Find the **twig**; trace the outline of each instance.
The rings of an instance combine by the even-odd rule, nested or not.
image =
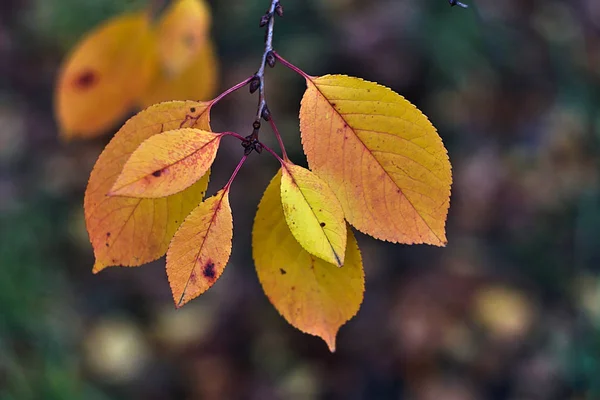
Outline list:
[[[258,106],[256,118],[253,125],[254,129],[252,135],[252,139],[258,139],[258,135],[261,119],[269,120],[270,114],[267,104],[265,94],[265,70],[267,65],[273,67],[275,63],[275,58],[273,54],[273,38],[275,14],[282,15],[282,9],[279,0],[271,0],[271,5],[269,10],[261,19],[261,26],[267,25],[265,42],[265,46],[260,66],[251,83],[251,91],[259,90]]]
[[[468,5],[465,4],[459,1],[455,0],[448,0],[451,7],[458,5],[459,6],[463,8],[468,8]]]

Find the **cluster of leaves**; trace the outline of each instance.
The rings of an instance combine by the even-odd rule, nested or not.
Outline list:
[[[175,101],[156,104],[134,116],[119,130],[99,158],[92,172],[85,197],[85,217],[96,260],[93,271],[98,272],[109,266],[138,266],[166,255],[166,270],[176,306],[180,307],[208,290],[222,274],[229,260],[232,248],[233,224],[228,195],[238,171],[251,153],[265,150],[280,161],[281,168],[268,186],[258,207],[252,234],[254,260],[259,279],[268,298],[285,319],[300,330],[323,338],[333,352],[338,329],[358,312],[364,293],[364,273],[358,245],[349,225],[373,237],[396,243],[446,245],[445,222],[449,206],[451,169],[446,150],[434,127],[419,110],[397,93],[378,84],[343,75],[310,76],[284,59],[270,48],[274,14],[282,14],[281,6],[273,0],[271,12],[261,20],[261,26],[268,25],[267,44],[260,71],[209,102]],[[300,105],[300,124],[303,146],[310,169],[298,166],[289,159],[264,97],[264,67],[278,62],[290,68],[306,80],[307,88]],[[259,110],[253,133],[245,138],[234,132],[213,132],[210,125],[210,110],[225,96],[248,84],[252,92],[259,90]],[[243,156],[227,184],[213,196],[205,199],[211,167],[223,137],[232,137],[241,141],[244,148]],[[280,142],[282,157],[259,141],[260,119],[268,121]]]
[[[144,108],[162,101],[184,99],[209,99],[215,92],[218,72],[214,46],[209,36],[211,17],[208,7],[203,0],[176,0],[157,18],[157,12],[152,8],[143,11],[121,15],[106,22],[87,35],[74,49],[61,68],[55,95],[56,114],[62,136],[66,139],[77,137],[91,138],[105,132],[127,116],[136,107]]]

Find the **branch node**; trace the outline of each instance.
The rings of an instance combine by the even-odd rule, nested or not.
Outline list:
[[[279,17],[283,17],[284,13],[283,6],[278,2],[275,8],[275,11]]]
[[[250,93],[252,94],[256,92],[260,87],[261,85],[261,81],[259,77],[255,75],[250,82],[249,89]]]
[[[272,51],[270,51],[267,53],[266,60],[267,64],[272,68],[275,66],[276,62],[276,58]]]

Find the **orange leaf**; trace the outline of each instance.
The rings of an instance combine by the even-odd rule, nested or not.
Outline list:
[[[191,65],[196,56],[205,47],[210,30],[211,18],[209,7],[204,0],[176,0],[164,13],[157,26],[158,46],[160,58],[167,76],[173,76],[178,75]]]
[[[442,246],[446,244],[445,223],[449,206],[451,169],[446,150],[434,127],[420,111],[401,96],[386,87],[356,78],[338,75],[329,75],[321,77],[307,77],[307,90],[302,101],[300,117],[303,145],[311,169],[330,185],[340,202],[347,220],[360,231],[380,239],[408,244],[424,243]]]
[[[145,198],[156,198],[165,197],[179,192],[189,187],[204,176],[214,161],[222,135],[206,131],[189,128],[184,128],[165,132],[151,137],[145,141],[133,152],[113,186],[110,195]]]
[[[151,29],[149,18],[144,12],[117,17],[108,21],[90,33],[70,54],[61,68],[55,93],[55,103],[56,113],[62,136],[67,139],[78,137],[90,138],[103,133],[125,117],[149,83],[156,71],[157,57],[155,46],[155,38]]]
[[[143,108],[159,102],[171,100],[186,100],[190,99],[207,100],[213,97],[217,88],[218,78],[217,62],[213,44],[208,38],[205,45],[194,57],[186,68],[176,75],[171,75],[164,71],[158,73],[153,81],[144,92],[139,102]]]
[[[229,202],[229,189],[223,189],[214,196],[201,203],[185,220],[175,235],[168,250],[166,268],[176,306],[180,307],[203,293],[211,287],[221,275],[230,257],[232,245],[233,227],[232,214]]]
[[[159,258],[164,255],[171,239],[186,215],[201,202],[208,183],[208,173],[197,183],[180,193],[162,199],[142,199],[119,197],[111,197],[107,195],[133,151],[146,139],[165,130],[177,129],[182,126],[210,130],[209,116],[210,104],[188,101],[157,104],[132,117],[117,133],[100,156],[91,174],[84,200],[86,225],[94,251],[96,261],[93,272],[98,272],[110,265],[138,266]]]
[[[252,233],[253,255],[259,279],[265,293],[273,305],[290,324],[302,331],[322,338],[327,344],[331,351],[335,351],[335,339],[339,328],[357,313],[363,298],[364,288],[364,275],[360,251],[351,230],[347,228],[347,243],[344,266],[340,268],[309,254],[295,239],[287,225],[282,206],[280,194],[281,170],[273,179],[266,190],[258,208]]]

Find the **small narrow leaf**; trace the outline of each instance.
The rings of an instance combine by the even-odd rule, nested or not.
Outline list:
[[[307,77],[307,90],[302,101],[300,116],[303,146],[311,169],[329,184],[339,199],[347,220],[360,231],[380,239],[408,244],[425,243],[441,246],[446,245],[445,224],[450,201],[451,168],[446,149],[436,131],[425,115],[400,95],[385,87],[356,78],[338,75]]]
[[[281,191],[281,199],[286,221],[292,233],[300,245],[309,253],[330,263],[342,266],[344,262],[344,256],[346,249],[346,226],[343,211],[335,195],[326,183],[313,173],[305,168],[286,162],[282,168]]]
[[[93,31],[73,50],[61,67],[55,93],[55,109],[62,136],[67,139],[78,137],[90,138],[105,132],[127,115],[139,97],[146,89],[157,70],[158,63],[155,38],[151,29],[149,16],[145,12],[125,15],[109,20]]]
[[[93,247],[96,261],[93,271],[98,272],[110,265],[131,266],[138,266],[159,258],[165,254],[171,239],[184,218],[201,202],[208,184],[209,172],[201,180],[184,191],[174,195],[158,199],[143,199],[120,197],[111,197],[107,195],[133,151],[145,140],[164,131],[185,127],[191,127],[210,131],[209,112],[211,104],[189,101],[185,102],[179,101],[158,104],[143,111],[131,118],[117,133],[99,157],[93,170],[86,190],[84,202],[86,226]]]
[[[183,128],[162,133],[151,137],[142,143],[133,153],[127,162],[112,188],[110,195],[144,198],[156,198],[165,197],[185,190],[204,176],[214,161],[222,135],[215,133],[189,128]]]
[[[283,211],[280,193],[281,173],[278,173],[267,188],[260,203],[255,219],[252,236],[253,248],[253,255],[259,279],[266,295],[277,310],[290,324],[302,331],[323,338],[331,351],[335,351],[335,341],[338,329],[357,313],[362,302],[364,290],[364,273],[359,249],[351,230],[347,230],[347,244],[344,267],[340,268],[311,255],[298,244],[288,227]]]
[[[232,214],[229,202],[229,190],[223,189],[214,196],[201,203],[185,220],[175,235],[168,249],[166,268],[176,306],[180,307],[203,293],[211,287],[221,275],[229,259],[231,253],[233,230]]]

